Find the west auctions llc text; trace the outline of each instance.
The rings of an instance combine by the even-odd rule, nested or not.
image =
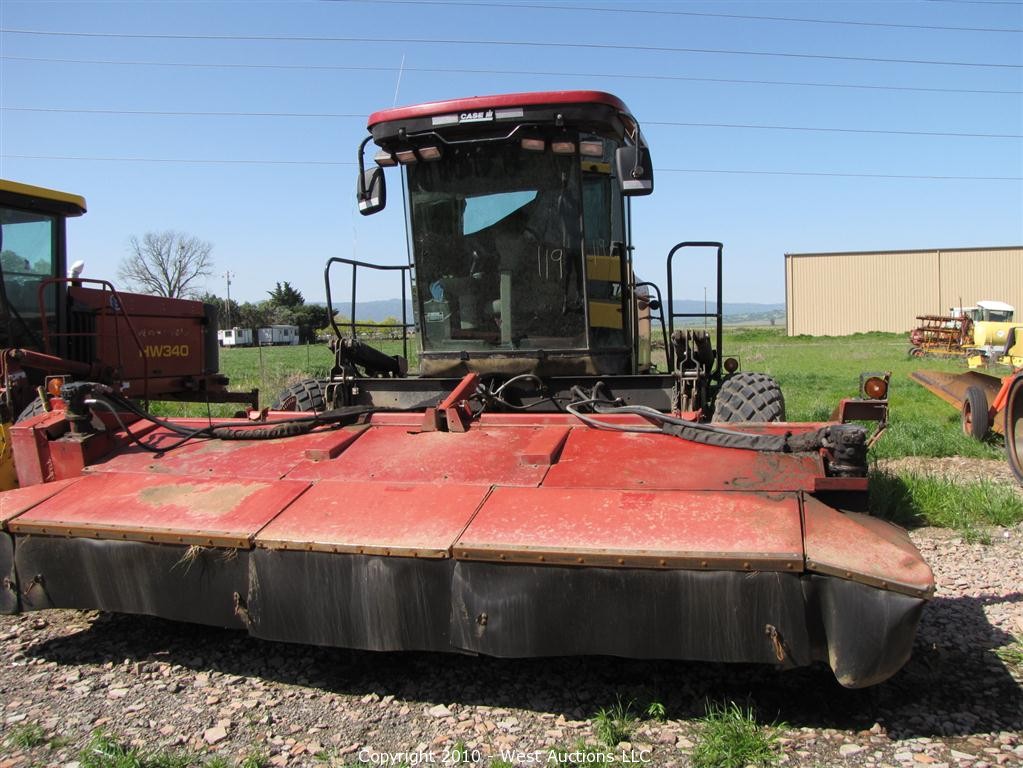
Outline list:
[[[590,750],[561,750],[548,748],[536,750],[498,749],[498,756],[504,762],[515,765],[545,765],[552,763],[564,765],[645,764],[651,761],[650,750],[634,749],[617,752]],[[427,764],[463,764],[468,762],[479,763],[486,757],[480,750],[446,746],[440,754],[429,751],[376,752],[364,747],[358,754],[358,762],[375,766],[391,766],[406,765],[410,767]]]

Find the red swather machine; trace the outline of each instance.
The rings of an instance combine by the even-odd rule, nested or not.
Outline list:
[[[769,376],[742,372],[721,354],[721,244],[681,243],[668,254],[667,304],[632,272],[629,199],[653,190],[651,156],[627,107],[611,94],[587,91],[517,94],[431,103],[375,113],[359,152],[358,207],[367,215],[386,205],[385,166],[402,166],[412,263],[389,267],[331,258],[325,276],[339,262],[352,271],[352,321],[336,325],[336,365],[327,381],[301,381],[261,420],[220,422],[153,419],[112,387],[77,381],[62,388],[63,407],[14,426],[20,489],[0,495],[1,609],[90,608],[234,627],[265,639],[367,649],[448,651],[509,657],[585,654],[803,665],[825,660],[845,687],[867,686],[887,679],[908,660],[921,610],[934,588],[932,573],[902,529],[865,514],[867,433],[853,421],[885,418],[887,379],[865,377],[862,398],[843,401],[832,423],[785,423],[782,394]],[[402,355],[369,346],[354,315],[356,277],[370,269],[397,276],[413,317],[400,323]],[[713,248],[719,269],[714,335],[675,326],[690,317],[673,311],[675,257],[693,247]],[[659,373],[650,361],[650,316],[660,320],[668,364]],[[408,347],[417,342],[419,376],[408,376]],[[364,150],[374,142],[375,166],[365,170]]]

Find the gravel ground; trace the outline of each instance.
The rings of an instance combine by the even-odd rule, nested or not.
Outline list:
[[[789,766],[1023,766],[1023,695],[1020,669],[1007,666],[993,651],[1023,633],[1023,527],[996,531],[992,545],[967,544],[946,530],[920,529],[912,535],[937,574],[939,590],[925,612],[912,660],[892,681],[860,692],[841,689],[825,667],[784,672],[765,667],[633,661],[601,658],[512,661],[430,654],[378,654],[265,643],[234,632],[170,623],[150,618],[63,611],[0,618],[0,768],[36,765],[73,765],[91,731],[101,727],[126,742],[148,749],[165,748],[222,756],[232,762],[261,751],[272,765],[381,765],[397,752],[423,764],[443,765],[456,743],[478,751],[484,765],[495,762],[504,749],[526,765],[526,755],[560,745],[570,747],[582,738],[595,743],[593,713],[617,701],[663,702],[668,721],[641,720],[623,754],[651,766],[688,766],[706,702],[728,700],[755,705],[762,719],[781,723],[782,763]],[[20,751],[11,740],[30,723],[40,725],[51,742]]]

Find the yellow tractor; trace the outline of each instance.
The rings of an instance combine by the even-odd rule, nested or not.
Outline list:
[[[1023,322],[1015,320],[1015,310],[1013,306],[1000,301],[984,300],[970,307],[951,307],[947,315],[922,315],[917,318],[922,323],[910,333],[911,348],[908,353],[912,356],[967,357],[971,368],[977,368],[993,362],[1015,367],[1023,366]]]
[[[1017,321],[1014,316],[1015,310],[1013,306],[1000,301],[984,300],[962,313],[972,321],[971,342],[969,351],[973,353],[971,360],[971,367],[988,362],[997,362],[1015,367],[1023,364],[1023,322]]]

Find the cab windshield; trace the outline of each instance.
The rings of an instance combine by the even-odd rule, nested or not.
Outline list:
[[[56,255],[57,219],[53,216],[0,206],[0,306],[0,338],[5,346],[39,346],[42,330],[42,321],[40,316],[39,289],[43,281],[56,276]],[[52,284],[43,291],[47,314],[53,314],[55,303],[55,288]]]
[[[587,345],[584,292],[582,183],[578,154],[555,154],[547,141],[541,151],[525,149],[518,140],[445,146],[442,159],[407,166],[410,195],[411,228],[416,267],[416,286],[424,349],[437,351],[482,348],[532,349],[581,348]]]

